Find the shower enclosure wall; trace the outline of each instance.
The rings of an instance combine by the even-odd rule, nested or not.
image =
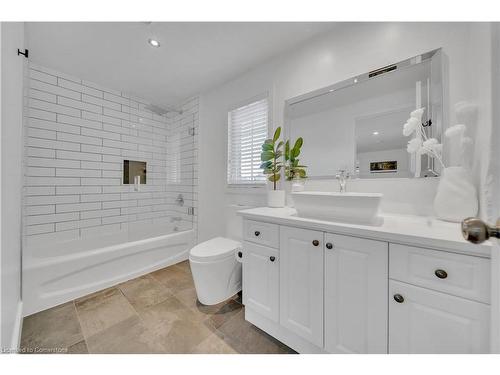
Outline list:
[[[186,100],[177,110],[164,114],[145,100],[43,67],[31,63],[26,80],[25,105],[25,175],[23,229],[23,295],[25,316],[33,313],[187,258],[187,251],[196,242],[198,98]],[[123,183],[124,160],[146,162],[146,183],[138,185]]]

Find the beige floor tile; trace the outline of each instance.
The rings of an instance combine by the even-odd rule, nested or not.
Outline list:
[[[70,354],[88,354],[88,351],[87,346],[85,341],[84,340],[69,347],[67,353]]]
[[[243,309],[214,331],[218,336],[223,338],[233,349],[240,353],[263,354],[277,354],[294,353],[294,351],[288,347],[248,322],[244,318],[244,310]]]
[[[152,277],[167,287],[171,293],[175,294],[190,288],[194,288],[194,283],[191,275],[187,273],[181,269],[177,267],[171,266],[154,272],[150,274]]]
[[[145,308],[159,303],[165,300],[172,295],[165,286],[149,275],[146,275],[138,278],[133,279],[119,285],[118,288],[122,291],[124,295],[136,310]]]
[[[198,302],[188,262],[181,263],[126,282],[119,285],[81,298],[72,303],[59,306],[34,315],[25,319],[23,331],[23,344],[28,346],[60,348],[69,353],[261,353],[292,353],[291,349],[244,320],[244,309],[238,295],[216,306],[205,306]]]
[[[196,313],[199,319],[202,321],[210,319],[213,327],[218,327],[242,308],[242,305],[231,299],[228,300],[216,305],[207,306],[200,303],[197,298],[196,292],[194,288],[190,288],[177,292],[175,295],[182,303]]]
[[[110,288],[103,291],[95,293],[87,297],[82,298],[75,301],[76,308],[84,336],[88,338],[103,330],[107,329],[114,325],[132,317],[136,316],[136,312],[132,306],[123,295],[119,289],[115,288]]]
[[[21,344],[21,348],[56,349],[65,349],[83,340],[83,337],[73,302],[69,302],[24,318]]]
[[[131,354],[164,353],[165,351],[161,344],[157,339],[155,334],[150,331],[136,315],[97,333],[86,340],[88,349],[90,353],[111,354]]]
[[[178,268],[189,274],[191,274],[190,263],[189,265],[189,260],[185,260],[185,261],[175,264],[174,267]]]
[[[145,326],[153,332],[157,340],[165,349],[167,353],[188,353],[213,333],[200,321],[198,314],[185,306],[176,297],[172,297],[163,302],[140,311],[139,315]]]
[[[197,297],[196,291],[194,287],[190,288],[188,288],[177,292],[175,295],[184,305],[192,309],[197,309],[197,307],[199,303]]]
[[[159,330],[155,331],[156,338],[160,341],[167,353],[178,354],[189,353],[208,337],[213,334],[210,330],[200,322],[183,317],[179,317],[178,319],[173,321],[169,326],[168,330]]]
[[[191,351],[192,354],[239,354],[221,338],[215,334],[212,334],[204,340]]]
[[[233,300],[229,300],[219,305],[216,311],[210,313],[207,321],[212,327],[217,329],[227,322],[242,311],[243,305]]]

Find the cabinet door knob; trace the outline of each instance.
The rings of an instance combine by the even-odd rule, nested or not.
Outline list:
[[[275,256],[270,256],[270,258],[269,258],[271,262],[274,262],[275,260]]]
[[[242,251],[238,251],[238,257],[241,258],[242,258],[242,254],[243,256]]]
[[[254,232],[255,236],[259,236],[260,235],[260,231],[256,231]]]
[[[314,246],[318,246],[319,245],[319,241],[317,240],[313,240],[312,243]]]
[[[332,249],[333,248],[333,244],[331,243],[326,243],[326,248],[328,249]]]
[[[441,269],[438,269],[434,271],[435,274],[438,278],[443,279],[447,278],[447,276],[448,276],[446,271]]]
[[[400,294],[395,294],[393,297],[395,301],[399,303],[403,303],[404,301],[404,297]]]

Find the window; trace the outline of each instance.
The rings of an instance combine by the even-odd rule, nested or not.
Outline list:
[[[268,99],[266,97],[237,108],[228,113],[228,172],[227,179],[229,185],[248,184],[265,184],[266,179],[260,167],[261,162],[260,157],[261,151],[261,147],[268,135]]]

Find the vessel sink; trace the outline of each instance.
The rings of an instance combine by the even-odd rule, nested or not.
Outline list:
[[[373,225],[381,225],[382,219],[379,215],[379,207],[383,194],[377,193],[363,193],[347,192],[343,193],[335,192],[324,192],[306,191],[304,192],[294,192],[292,195],[294,201],[298,216],[307,218],[331,221],[355,223]]]

